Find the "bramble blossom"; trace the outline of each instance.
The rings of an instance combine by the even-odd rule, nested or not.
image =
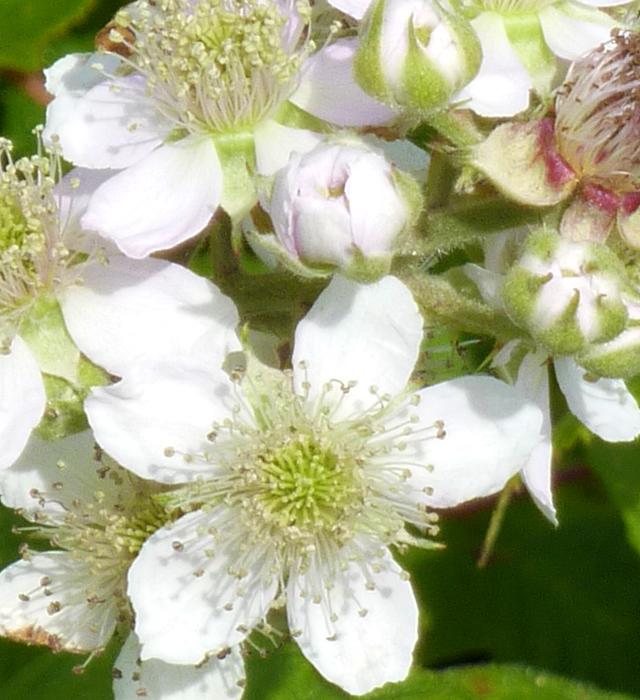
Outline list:
[[[159,662],[137,663],[139,645],[130,630],[132,615],[126,592],[126,573],[145,539],[170,517],[153,497],[163,489],[158,484],[140,479],[121,468],[95,447],[91,433],[86,431],[52,443],[33,437],[19,462],[0,474],[0,490],[3,504],[19,511],[31,524],[27,529],[31,536],[48,540],[54,549],[50,551],[35,551],[24,544],[21,549],[22,558],[0,572],[0,634],[13,640],[50,647],[54,652],[67,651],[92,656],[101,652],[117,630],[127,637],[113,671],[115,700],[144,696],[156,700],[171,699],[178,688],[192,698],[240,698],[244,681],[242,660],[237,649],[231,650],[224,660],[214,660],[202,668],[175,667]]]
[[[47,70],[47,88],[55,97],[47,112],[46,137],[58,136],[66,159],[82,167],[116,170],[96,192],[83,219],[83,225],[113,239],[125,254],[139,259],[156,250],[170,248],[202,231],[221,204],[232,217],[241,218],[257,201],[252,172],[269,168],[272,157],[280,162],[295,147],[303,151],[316,143],[316,137],[303,130],[288,129],[272,119],[296,87],[300,68],[311,47],[304,39],[306,20],[301,14],[303,5],[292,0],[249,0],[241,4],[222,0],[165,0],[155,3],[137,0],[119,13],[108,36],[111,48],[120,51],[101,55],[68,55]]]
[[[96,183],[95,175],[77,170],[59,182],[59,158],[55,153],[13,161],[9,142],[1,143],[2,171],[0,175],[0,340],[0,469],[7,467],[19,456],[31,433],[45,414],[47,435],[56,436],[82,428],[83,418],[80,406],[89,385],[106,382],[105,373],[87,360],[84,354],[106,371],[122,377],[130,361],[144,353],[177,350],[196,351],[196,345],[206,346],[206,335],[223,333],[227,353],[238,345],[234,333],[221,329],[238,321],[235,307],[213,285],[177,265],[158,260],[132,261],[121,255],[106,255],[100,241],[84,233],[77,223]],[[206,324],[202,324],[203,312],[208,313]]]
[[[407,575],[392,558],[389,547],[435,546],[426,536],[435,534],[435,516],[428,510],[496,492],[523,465],[540,438],[541,411],[520,398],[514,388],[487,376],[462,378],[413,392],[406,387],[418,355],[422,334],[422,318],[407,288],[392,276],[365,287],[336,276],[296,329],[291,373],[260,367],[233,352],[219,371],[187,356],[137,364],[119,384],[96,389],[85,405],[100,444],[130,470],[143,477],[180,485],[166,499],[186,514],[149,537],[129,573],[129,586],[143,658],[193,665],[243,641],[256,625],[264,624],[270,609],[286,606],[289,629],[304,654],[326,678],[354,694],[362,694],[386,682],[401,680],[408,674],[417,637],[418,610]]]

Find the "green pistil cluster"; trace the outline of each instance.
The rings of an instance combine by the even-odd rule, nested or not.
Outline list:
[[[155,499],[147,484],[118,466],[100,466],[97,472],[101,479],[106,480],[105,489],[93,492],[89,498],[77,498],[66,504],[67,512],[63,517],[36,515],[35,519],[40,525],[35,532],[35,536],[48,539],[53,547],[72,553],[74,560],[85,563],[95,581],[96,590],[113,594],[117,597],[123,597],[125,573],[146,540],[159,528],[171,521],[171,516]],[[43,494],[35,490],[30,495],[41,503],[56,499],[56,494]],[[53,490],[61,493],[67,488],[63,481],[53,485]],[[65,467],[61,464],[62,474]]]
[[[55,283],[60,265],[69,255],[60,238],[60,228],[59,215],[53,194],[55,179],[50,159],[40,155],[13,161],[10,142],[0,139],[0,312],[5,323],[17,322],[12,316],[17,310],[33,301],[41,290]]]
[[[298,533],[308,536],[319,532],[332,533],[338,524],[350,521],[362,511],[364,497],[364,490],[361,471],[353,458],[347,454],[340,454],[336,447],[325,440],[303,436],[297,436],[280,447],[258,455],[247,486],[256,491],[255,498],[246,502],[247,520],[251,521],[255,514],[266,526],[277,531],[289,530],[289,534]]]
[[[115,28],[111,31],[110,39],[127,44],[132,53],[130,65],[145,75],[149,91],[164,115],[176,123],[176,134],[183,128],[189,132],[224,133],[247,130],[271,114],[293,90],[302,59],[307,55],[308,46],[297,47],[297,36],[288,37],[285,28],[286,20],[278,3],[261,0],[202,0],[194,4],[191,0],[160,0],[154,4],[141,0],[117,15]],[[133,31],[136,42],[127,41],[125,33],[117,27]]]

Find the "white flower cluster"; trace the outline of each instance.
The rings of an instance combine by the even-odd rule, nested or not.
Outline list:
[[[574,116],[570,158],[563,109],[578,83],[590,129],[600,113],[610,129],[612,102],[591,94],[579,72],[605,59],[601,80],[626,80],[628,100],[635,100],[640,78],[609,65],[640,54],[638,37],[602,2],[531,0],[372,0],[323,3],[288,0],[134,0],[98,35],[95,53],[66,55],[45,72],[51,99],[36,156],[14,160],[10,143],[0,142],[0,499],[30,522],[29,535],[50,541],[51,552],[24,546],[21,559],[0,573],[0,633],[12,639],[90,655],[100,653],[114,634],[124,642],[114,669],[115,700],[188,700],[241,697],[245,683],[243,657],[263,639],[275,644],[290,637],[324,677],[355,696],[407,676],[418,637],[418,608],[408,575],[393,557],[411,547],[438,548],[438,511],[497,492],[519,474],[544,513],[555,522],[551,485],[550,359],[570,408],[591,430],[608,440],[630,440],[640,433],[640,410],[623,381],[639,374],[640,275],[632,218],[640,203],[633,148],[622,171],[601,130],[595,155]],[[451,155],[450,168],[463,166],[454,199],[492,185],[503,206],[559,206],[575,195],[565,217],[541,219],[537,228],[460,234],[451,217],[444,240],[431,226],[433,209],[447,210],[452,193],[438,193],[438,164]],[[495,337],[494,376],[476,374],[422,386],[424,324]],[[472,237],[481,241],[485,257],[470,252],[461,275],[448,277],[427,269],[435,253],[464,247]],[[617,119],[639,112],[617,103]],[[605,158],[614,180],[596,170]],[[615,231],[617,211],[626,223],[622,235]],[[497,126],[486,117],[519,117]],[[62,158],[76,167],[62,178]]]

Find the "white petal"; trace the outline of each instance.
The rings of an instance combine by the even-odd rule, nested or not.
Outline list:
[[[40,370],[31,352],[22,339],[17,336],[11,341],[11,348],[8,354],[0,353],[0,469],[10,466],[18,457],[24,448],[32,431],[38,424],[45,410],[46,398]]]
[[[552,456],[551,425],[549,399],[549,388],[547,356],[544,352],[528,353],[523,360],[519,369],[516,387],[528,399],[532,401],[540,408],[543,418],[541,430],[542,440],[534,447],[528,460],[522,470],[522,477],[526,486],[537,505],[543,513],[553,524],[557,525],[556,511],[554,506],[551,488]]]
[[[115,174],[110,170],[94,170],[86,168],[74,168],[55,185],[54,190],[60,215],[60,219],[64,226],[65,246],[88,253],[100,244],[104,247],[105,239],[100,239],[94,234],[82,233],[80,221],[88,206],[90,199],[98,188]],[[118,250],[112,242],[108,241],[113,250]]]
[[[361,19],[372,2],[372,0],[329,0],[330,4],[341,11],[346,13],[356,19]]]
[[[527,108],[529,103],[529,91],[532,87],[532,81],[510,44],[500,15],[486,11],[471,22],[482,44],[483,60],[478,74],[454,99],[481,116],[494,117],[511,116]]]
[[[364,92],[354,79],[352,72],[353,57],[357,46],[357,39],[339,39],[321,49],[306,60],[302,68],[299,86],[290,99],[293,104],[321,119],[342,126],[358,127],[384,124],[392,120],[397,116],[397,112],[389,106],[379,102]]]
[[[81,88],[59,89],[62,81],[57,81],[57,95],[47,108],[47,120],[43,136],[47,142],[55,135],[59,137],[64,157],[75,164],[87,168],[124,168],[136,163],[160,145],[171,129],[170,124],[163,122],[146,93],[146,80],[141,74],[135,73],[114,80],[105,79],[92,86],[83,89],[83,84],[95,80],[94,71],[85,65],[81,65],[76,69],[82,77],[68,76],[66,81],[72,85],[79,83]]]
[[[606,441],[613,442],[631,441],[640,434],[640,410],[634,398],[628,390],[623,380],[602,378],[594,382],[584,378],[589,374],[568,358],[558,358],[554,363],[557,381],[567,401],[570,410],[588,429]]]
[[[178,265],[152,258],[136,261],[119,256],[111,258],[108,264],[94,264],[83,269],[82,283],[67,287],[59,296],[66,325],[75,343],[88,357],[111,373],[123,376],[134,361],[145,356],[198,353],[215,367],[220,367],[227,353],[241,348],[235,330],[238,323],[238,315],[234,304],[211,283]]]
[[[25,449],[13,466],[0,473],[0,489],[2,503],[8,507],[23,510],[27,515],[36,514],[41,520],[45,517],[62,520],[68,515],[67,507],[76,498],[92,503],[97,489],[106,494],[111,481],[99,478],[94,467],[100,466],[93,462],[94,439],[91,431],[87,430],[55,441],[45,441],[32,434]]]
[[[107,55],[101,56],[97,54],[76,53],[67,55],[57,61],[51,66],[43,71],[45,76],[45,88],[50,94],[56,96],[71,92],[79,97],[92,87],[104,80],[104,76],[98,69],[91,67],[98,63],[102,64],[106,71],[113,72],[119,66],[121,59],[115,55]]]
[[[155,251],[170,248],[196,235],[206,226],[219,204],[222,190],[222,170],[213,142],[210,138],[188,137],[180,141],[164,144],[135,165],[116,175],[98,188],[82,221],[82,226],[113,239],[125,254],[135,258],[142,258]]]
[[[466,263],[461,268],[462,272],[471,280],[476,284],[484,301],[491,307],[495,309],[503,309],[501,291],[501,287],[504,280],[504,275],[496,273],[483,267],[470,263]]]
[[[371,285],[360,285],[336,275],[317,300],[308,314],[299,323],[296,330],[293,356],[294,380],[297,392],[308,393],[311,409],[320,398],[326,406],[333,406],[332,418],[337,420],[360,414],[374,406],[377,400],[370,389],[377,386],[378,394],[396,395],[405,388],[416,361],[422,337],[422,318],[410,292],[398,279],[388,276]],[[349,382],[357,383],[344,393],[339,385],[346,387]],[[325,385],[331,381],[330,393],[325,394]]]
[[[275,596],[278,585],[277,576],[265,581],[260,574],[259,562],[241,578],[228,574],[229,567],[239,566],[244,545],[244,529],[232,519],[241,517],[224,506],[207,513],[197,511],[183,516],[171,526],[166,526],[155,532],[145,543],[130,569],[128,590],[136,615],[136,632],[143,646],[142,656],[144,660],[153,658],[176,664],[197,664],[207,655],[215,654],[242,641],[258,621],[264,618]]]
[[[85,402],[85,410],[98,442],[119,463],[140,476],[165,483],[186,482],[215,471],[219,456],[224,456],[226,449],[234,449],[236,443],[223,431],[213,444],[207,440],[214,421],[221,422],[230,416],[238,402],[235,387],[224,372],[212,369],[209,365],[187,357],[166,357],[150,361],[144,360],[132,365],[123,380],[112,386],[95,388]],[[204,453],[212,455],[212,461],[204,460]]]
[[[474,498],[489,495],[501,489],[507,481],[525,465],[533,448],[539,443],[541,436],[542,413],[536,405],[525,400],[515,388],[491,377],[471,376],[448,381],[417,391],[420,403],[410,410],[419,417],[412,439],[407,438],[407,450],[403,454],[405,462],[412,472],[409,482],[418,490],[433,489],[421,500],[434,507],[449,507]],[[445,435],[438,439],[429,427],[442,420]]]
[[[87,603],[87,598],[94,589],[95,578],[86,562],[74,559],[69,552],[35,553],[27,560],[21,560],[9,566],[0,573],[0,633],[17,641],[50,646],[53,650],[88,651],[101,647],[107,643],[115,628],[117,613],[112,596],[108,597],[108,602]]]
[[[619,24],[606,14],[593,9],[580,11],[574,3],[566,3],[562,9],[548,5],[538,13],[543,34],[546,42],[553,53],[562,58],[572,61],[577,59],[585,53],[610,39],[610,30]],[[598,0],[597,4],[601,6],[606,5],[606,0],[602,2]]]
[[[304,154],[310,151],[322,141],[323,135],[306,130],[287,127],[271,120],[267,120],[255,128],[254,133],[257,172],[261,175],[272,175],[282,168],[286,166],[292,153]]]
[[[238,650],[234,648],[221,660],[213,657],[201,667],[171,665],[158,660],[140,661],[141,646],[132,632],[125,642],[114,664],[114,677],[113,690],[115,700],[139,700],[144,697],[154,700],[222,700],[241,698],[243,691],[241,685],[244,679],[244,666],[242,658]]]
[[[290,628],[296,632],[296,640],[305,656],[325,678],[354,695],[362,695],[387,682],[402,681],[407,675],[412,663],[412,654],[418,635],[418,610],[412,589],[398,566],[386,551],[384,556],[374,560],[382,571],[373,575],[374,589],[369,591],[360,565],[353,561],[336,581],[334,587],[322,592],[323,601],[315,602],[308,591],[313,584],[309,575],[293,577],[288,588],[287,610]],[[331,620],[331,613],[338,617]]]

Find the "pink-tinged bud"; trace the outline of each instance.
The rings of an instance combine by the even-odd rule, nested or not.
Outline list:
[[[419,207],[418,187],[411,177],[397,170],[381,155],[364,146],[339,143],[319,146],[305,155],[293,154],[288,165],[276,175],[271,198],[264,206],[270,213],[278,245],[286,251],[288,260],[278,256],[286,264],[290,261],[321,274],[339,268],[345,274],[361,281],[373,281],[388,272],[397,239],[411,224]],[[267,243],[266,237],[261,237],[262,244]]]

